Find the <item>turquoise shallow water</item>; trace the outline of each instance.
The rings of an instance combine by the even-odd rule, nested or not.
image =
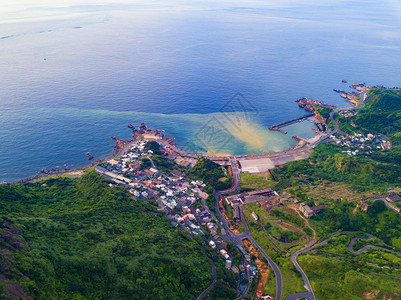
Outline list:
[[[313,135],[312,129],[313,124],[309,122],[304,122],[304,126],[294,125],[285,128],[290,132],[286,135],[276,132],[271,132],[265,127],[261,126],[258,120],[253,121],[242,118],[243,122],[238,128],[230,123],[222,113],[204,114],[171,114],[143,113],[132,111],[84,110],[86,109],[66,108],[55,109],[49,108],[29,109],[21,111],[10,111],[6,114],[0,114],[0,130],[3,149],[9,151],[10,156],[2,161],[3,170],[10,170],[3,173],[5,178],[11,178],[20,172],[20,176],[15,178],[23,177],[27,170],[37,171],[39,166],[43,168],[63,167],[76,168],[88,164],[85,153],[90,152],[97,159],[110,155],[113,143],[111,136],[116,136],[126,139],[131,138],[131,131],[126,125],[130,123],[137,124],[143,122],[165,130],[168,136],[174,136],[178,145],[200,153],[217,154],[229,154],[254,153],[268,151],[277,151],[291,147],[296,142],[290,137],[295,134],[307,137]],[[204,138],[202,128],[206,125],[216,128],[216,136],[212,139]],[[189,140],[191,145],[186,145]],[[223,139],[222,143],[219,138]]]
[[[143,121],[174,136],[179,146],[187,146],[201,152],[206,150],[226,154],[238,154],[280,150],[291,147],[295,142],[290,136],[311,137],[312,124],[305,122],[289,126],[287,135],[267,131],[267,126],[306,114],[293,101],[305,96],[336,105],[346,104],[331,89],[347,89],[341,80],[400,87],[401,44],[400,7],[393,1],[376,2],[372,1],[250,1],[245,4],[235,1],[186,3],[171,1],[142,3],[133,1],[105,2],[101,4],[95,1],[37,1],[33,3],[7,0],[0,3],[0,181],[10,181],[34,175],[40,169],[66,165],[72,168],[88,164],[85,153],[89,151],[98,158],[110,155],[113,143],[109,136],[130,138],[128,123],[137,124]],[[232,112],[232,108],[225,105],[240,91],[249,105],[244,107],[252,111],[239,127],[232,123],[222,111]],[[206,124],[218,124],[222,142],[215,146],[202,136]],[[233,110],[242,113],[245,108],[237,107]]]

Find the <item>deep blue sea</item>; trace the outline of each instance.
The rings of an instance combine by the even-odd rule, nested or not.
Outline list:
[[[89,164],[85,153],[90,152],[98,159],[111,154],[113,142],[111,136],[129,138],[131,133],[126,124],[139,125],[143,120],[151,127],[166,130],[167,134],[175,137],[178,145],[209,153],[236,154],[276,151],[291,147],[295,142],[290,136],[313,137],[313,123],[305,122],[288,127],[288,135],[266,130],[269,125],[306,114],[294,101],[303,96],[340,106],[347,104],[332,89],[346,89],[348,85],[341,83],[342,78],[351,83],[365,82],[374,85],[401,86],[401,6],[398,1],[281,0],[263,1],[159,1],[37,0],[2,0],[0,7],[0,181],[11,181],[31,176],[43,168],[62,167],[76,168]],[[209,129],[215,128],[219,138],[211,138],[216,134]]]

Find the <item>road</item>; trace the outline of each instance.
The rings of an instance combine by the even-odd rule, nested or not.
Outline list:
[[[199,300],[206,296],[209,291],[213,288],[217,281],[217,274],[215,265],[213,261],[207,256],[205,251],[203,247],[201,247],[203,253],[208,259],[212,266],[211,271],[211,272],[213,276],[213,280],[211,284],[195,299],[198,300]]]
[[[296,251],[291,257],[291,261],[295,267],[301,275],[304,282],[305,288],[309,291],[305,293],[294,294],[287,296],[285,300],[293,300],[301,298],[304,298],[310,300],[315,300],[316,298],[308,278],[303,270],[298,263],[297,260],[298,255],[302,253],[304,253],[300,251]]]
[[[387,196],[383,196],[381,197],[376,198],[372,199],[369,199],[373,202],[378,201],[383,201],[386,207],[394,211],[395,213],[400,214],[401,214],[400,212],[395,209],[397,208],[395,208],[390,205],[389,204],[387,200],[386,199]]]
[[[295,294],[289,296],[284,300],[295,300],[300,298],[311,299],[316,299],[308,279],[302,268],[298,265],[297,258],[299,254],[305,253],[317,248],[325,245],[332,239],[342,234],[347,233],[357,233],[360,231],[342,231],[334,234],[329,237],[325,240],[320,243],[313,246],[296,252],[291,256],[291,260],[294,265],[301,274],[304,281],[307,282],[306,287],[308,291],[307,293],[303,293]],[[364,238],[358,238],[356,237],[351,239],[348,245],[348,250],[352,253],[356,255],[360,254],[365,251],[369,249],[377,249],[383,251],[389,252],[401,256],[401,253],[395,252],[391,250],[376,246],[372,245],[367,245],[357,251],[353,251],[353,246],[356,240],[361,239],[370,239],[374,237],[374,236],[368,233],[364,233],[368,236]]]
[[[304,298],[310,300],[315,300],[316,298],[308,278],[303,270],[300,266],[297,261],[297,258],[300,254],[308,252],[318,247],[325,245],[333,238],[338,236],[345,232],[339,232],[335,234],[334,234],[322,242],[318,244],[308,248],[301,250],[296,251],[291,257],[291,261],[301,275],[303,280],[304,280],[305,286],[305,288],[309,291],[305,293],[295,294],[294,294],[287,296],[285,300],[293,300],[301,298]]]
[[[220,219],[220,223],[228,233],[222,238],[230,241],[238,248],[244,253],[242,245],[242,239],[248,238],[259,251],[267,260],[273,270],[275,274],[276,280],[276,295],[275,299],[280,300],[282,293],[282,275],[280,270],[274,262],[264,251],[253,238],[248,230],[238,235],[237,235],[230,229],[227,221],[221,213],[219,207],[218,203],[220,196],[224,193],[235,193],[240,186],[240,172],[236,158],[238,157],[230,157],[229,161],[231,164],[233,175],[233,184],[231,188],[220,192],[215,192],[215,200],[216,210]],[[243,296],[247,295],[243,292]]]
[[[238,163],[235,156],[233,157],[229,157],[229,162],[231,166],[233,179],[233,185],[230,189],[225,191],[226,192],[233,192],[237,191],[240,187],[240,171]]]
[[[275,299],[278,300],[282,299],[281,298],[282,292],[282,283],[283,285],[282,279],[282,275],[280,270],[273,260],[267,255],[264,251],[253,238],[250,234],[246,234],[247,237],[253,244],[258,250],[267,260],[274,272],[276,277],[276,295]]]
[[[367,233],[364,233],[368,236],[364,238],[358,238],[356,237],[351,239],[351,240],[348,246],[348,250],[352,253],[356,255],[358,255],[370,249],[379,249],[377,250],[388,252],[397,255],[401,256],[401,253],[393,251],[392,250],[377,246],[371,245],[367,245],[356,251],[353,250],[353,246],[356,240],[361,239],[371,239],[375,237],[371,234]]]
[[[347,110],[358,109],[362,107],[365,103],[366,97],[366,93],[369,91],[362,91],[360,95],[360,104],[357,106],[356,107],[352,106],[334,109],[330,114],[330,118],[332,121],[334,126],[334,130],[329,134],[333,134],[337,132],[338,130],[338,125],[336,121],[334,119],[334,114],[338,112]]]

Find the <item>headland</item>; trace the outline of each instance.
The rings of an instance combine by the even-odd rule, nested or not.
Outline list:
[[[190,152],[187,150],[179,148],[175,142],[175,138],[167,135],[165,131],[160,129],[151,129],[143,122],[136,128],[133,124],[128,124],[128,128],[132,129],[132,140],[123,140],[112,136],[116,143],[111,155],[104,158],[91,161],[90,165],[72,169],[68,168],[61,168],[43,169],[34,176],[13,182],[10,184],[18,184],[37,180],[46,177],[80,171],[126,153],[134,141],[140,139],[156,141],[171,154],[181,158],[182,161],[189,162],[194,165],[198,159],[202,156],[222,165],[228,165],[231,157],[246,165],[250,165],[252,170],[266,171],[273,166],[284,164],[286,162],[305,158],[309,156],[312,149],[322,142],[330,138],[330,135],[337,129],[327,127],[331,120],[330,116],[330,112],[335,111],[348,111],[362,106],[366,92],[373,87],[364,83],[360,84],[353,84],[348,87],[356,91],[350,92],[335,90],[342,98],[346,98],[352,105],[348,107],[341,108],[308,98],[300,98],[295,102],[309,114],[293,119],[284,121],[270,126],[269,130],[276,131],[286,134],[285,127],[305,120],[315,123],[317,128],[313,130],[316,135],[308,140],[298,136],[291,136],[298,144],[284,151],[226,156],[205,154]],[[265,165],[261,169],[256,167],[258,165]],[[92,157],[88,152],[88,159]]]

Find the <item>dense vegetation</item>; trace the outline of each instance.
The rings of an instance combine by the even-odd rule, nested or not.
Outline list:
[[[145,153],[146,152],[150,151],[149,150],[153,152],[153,154],[157,155],[161,155],[161,149],[159,143],[158,143],[155,141],[149,141],[145,144],[144,148]]]
[[[231,179],[228,173],[224,174],[222,167],[218,164],[204,157],[200,157],[195,166],[190,170],[190,174],[195,177],[203,181],[211,186],[217,190],[223,190],[229,188],[232,184]]]
[[[162,153],[161,150],[160,144],[155,141],[149,141],[145,144],[144,149],[145,152],[149,151],[150,149],[153,153],[148,155],[150,156],[156,168],[166,173],[169,173],[173,168],[182,169],[172,161],[167,159]],[[146,165],[143,164],[141,165],[142,169],[148,168],[152,165],[149,159],[144,159],[148,161]]]
[[[401,181],[401,168],[388,163],[378,162],[362,157],[349,156],[345,154],[339,153],[340,147],[332,144],[323,143],[316,147],[309,159],[295,161],[288,163],[282,168],[274,172],[280,180],[276,186],[277,189],[282,189],[287,187],[296,185],[299,181],[295,175],[302,174],[308,175],[314,180],[326,180],[350,184],[354,188],[360,190],[382,189],[391,185],[400,185]]]
[[[401,262],[401,258],[394,254],[373,249],[365,251],[358,255],[354,255],[347,249],[352,237],[367,238],[364,233],[358,232],[356,233],[344,233],[329,240],[327,244],[300,256],[298,260],[307,273],[318,299],[398,299],[401,288],[399,281]],[[372,243],[380,240],[376,238],[375,239],[363,240],[359,239],[356,241],[368,241]]]
[[[303,255],[298,258],[300,264],[308,276],[317,299],[399,299],[401,290],[398,279],[377,275],[377,269],[365,267],[365,263],[360,263],[353,261],[346,260],[330,255],[320,255],[308,254]]]
[[[328,119],[333,109],[325,107],[315,107],[318,111],[321,116],[325,119]]]
[[[378,88],[376,89],[372,89],[368,94],[368,98],[364,107],[363,106],[363,110],[368,111],[373,111],[377,110],[382,111],[396,111],[401,110],[401,92],[398,90],[391,90]]]
[[[105,181],[94,173],[90,173],[80,178],[72,179],[65,178],[51,179],[44,182],[0,187],[0,209],[3,215],[14,220],[14,224],[23,230],[23,237],[30,251],[14,252],[15,260],[12,267],[29,278],[21,283],[35,299],[122,299],[193,299],[211,283],[210,264],[201,251],[199,245],[184,232],[171,226],[166,218],[157,212],[152,202],[134,199],[121,188],[109,188]]]
[[[147,158],[143,158],[142,157],[141,162],[140,170],[143,170],[151,167],[152,165],[151,161]]]
[[[324,209],[308,221],[317,232],[319,242],[338,231],[356,231],[364,237],[366,232],[373,234],[376,238],[369,240],[358,240],[353,247],[356,251],[365,245],[372,244],[401,252],[401,230],[400,215],[385,207],[383,201],[369,202],[373,207],[367,212],[362,212],[357,206],[357,202],[347,198],[347,195],[358,200],[364,199],[364,195],[378,195],[386,193],[388,187],[400,187],[401,179],[401,99],[400,92],[376,89],[369,93],[369,103],[355,115],[347,118],[336,115],[340,130],[346,133],[360,132],[380,135],[380,140],[391,140],[393,149],[382,151],[376,150],[369,156],[351,156],[340,152],[345,149],[334,144],[322,144],[316,147],[308,159],[291,162],[273,170],[278,182],[272,182],[272,187],[280,192],[287,192],[310,205],[325,204]],[[300,256],[298,260],[309,278],[318,299],[356,299],[391,298],[398,299],[401,291],[399,281],[385,276],[393,276],[400,278],[401,259],[398,255],[377,250],[369,250],[357,256],[347,250],[350,238],[341,236],[330,241],[328,245],[324,246]],[[274,247],[267,238],[260,226],[257,231],[251,223],[252,234],[278,263],[283,263],[279,251],[272,251]],[[308,232],[296,215],[291,215],[277,208],[270,212],[269,219],[276,217],[303,229],[311,238],[312,232]],[[273,236],[273,226],[264,225],[264,229]],[[339,195],[337,197],[318,197],[329,192]],[[291,290],[302,291],[292,280],[287,286],[295,285]],[[253,208],[262,220],[266,220],[261,210]],[[332,187],[347,188],[350,192],[332,189]],[[361,197],[354,197],[359,192]],[[282,272],[284,279],[286,270]]]
[[[401,228],[400,215],[389,209],[385,209],[384,203],[381,201],[374,202],[372,208],[366,213],[359,210],[359,209],[355,211],[356,203],[344,201],[335,201],[316,216],[314,218],[313,223],[322,235],[326,235],[332,232],[343,230],[359,231],[371,233],[378,237],[387,244],[392,246],[394,249],[401,250]]]

